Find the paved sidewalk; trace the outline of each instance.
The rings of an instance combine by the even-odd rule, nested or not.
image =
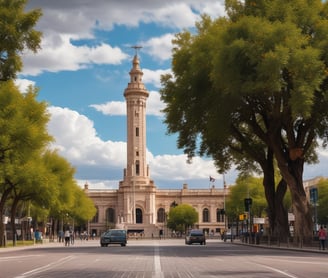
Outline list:
[[[237,239],[232,242],[234,244],[246,245],[259,248],[278,249],[290,250],[306,252],[310,252],[326,254],[328,255],[328,251],[327,248],[324,250],[320,250],[319,247],[319,242],[317,247],[315,246],[307,246],[305,245],[300,247],[296,246],[294,246],[291,244],[287,245],[286,243],[281,243],[280,245],[270,244],[266,243],[268,242],[260,242],[260,244],[250,244],[242,242],[241,241]]]
[[[36,248],[40,248],[59,247],[65,247],[65,243],[56,241],[50,242],[46,240],[42,243],[35,243],[31,245],[20,246],[0,247],[0,253],[3,252],[14,251],[27,249]],[[72,247],[89,246],[100,246],[99,244],[99,240],[85,240],[81,241],[80,239],[76,240],[75,240],[74,244],[72,244],[68,247]]]

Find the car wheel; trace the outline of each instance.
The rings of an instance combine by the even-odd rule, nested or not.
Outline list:
[[[124,247],[127,245],[125,243],[121,243],[121,246]]]

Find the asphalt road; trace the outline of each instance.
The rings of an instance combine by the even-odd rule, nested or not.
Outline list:
[[[46,244],[23,249],[15,248],[0,251],[0,278],[52,277],[56,278],[77,277],[107,277],[134,278],[139,277],[150,278],[164,278],[168,277],[187,278],[240,277],[263,278],[276,277],[304,277],[309,278],[328,277],[328,253],[318,253],[260,248],[222,242],[218,240],[208,240],[206,246],[196,245],[186,246],[183,239],[144,240],[129,240],[126,247],[115,245],[107,247],[100,247],[99,242],[94,240],[78,242],[73,246],[66,247],[58,243]]]

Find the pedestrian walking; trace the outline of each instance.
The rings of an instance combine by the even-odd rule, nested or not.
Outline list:
[[[318,232],[318,235],[320,243],[320,250],[323,249],[321,250],[325,250],[325,243],[327,235],[327,233],[324,227],[322,226],[321,226]]]
[[[71,230],[67,229],[64,234],[65,240],[65,246],[69,246],[70,244],[70,231]]]
[[[74,245],[75,235],[73,230],[71,230],[70,233],[70,244],[73,245]]]

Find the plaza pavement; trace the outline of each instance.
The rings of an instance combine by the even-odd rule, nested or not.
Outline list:
[[[251,246],[255,248],[266,248],[292,250],[306,252],[310,252],[326,254],[328,255],[327,247],[325,250],[319,250],[319,246],[301,246],[303,247],[286,246],[286,244],[281,244],[280,246],[276,245],[269,245],[266,243],[254,244],[250,244],[244,243],[237,239],[232,241],[234,242],[228,241],[224,244],[238,244],[247,245]],[[14,251],[32,248],[38,248],[61,247],[65,247],[65,244],[56,240],[52,242],[48,242],[50,241],[45,239],[43,243],[36,243],[32,245],[21,246],[9,247],[0,247],[0,253],[3,252]],[[97,239],[83,240],[78,239],[71,245],[66,248],[87,247],[85,246],[95,247],[100,246],[98,237]],[[127,244],[136,245],[145,244],[149,244],[152,242],[160,240],[158,239],[129,239]],[[166,238],[168,239],[161,239],[160,241],[163,243],[172,244],[177,243],[181,244],[182,240],[184,244],[184,238],[176,239]],[[223,244],[223,241],[220,239],[207,239],[207,243],[218,243]]]

